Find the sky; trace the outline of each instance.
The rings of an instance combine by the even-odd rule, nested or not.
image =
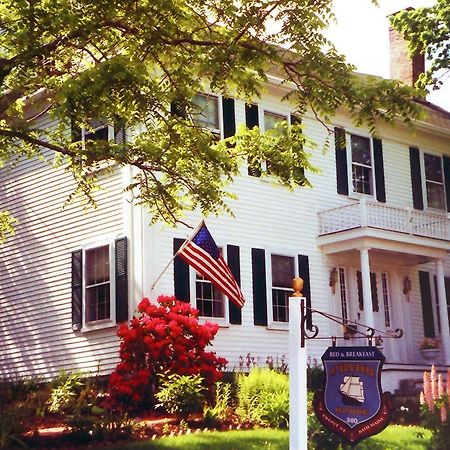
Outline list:
[[[435,0],[378,0],[379,7],[374,6],[371,0],[334,0],[334,7],[337,23],[330,28],[327,34],[340,52],[346,55],[347,61],[357,67],[357,71],[389,78],[389,41],[388,37],[389,23],[387,16],[409,6],[416,8],[434,5]],[[427,96],[428,100],[450,111],[450,78],[448,76],[442,89]]]

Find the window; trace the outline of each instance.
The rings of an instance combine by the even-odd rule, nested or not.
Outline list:
[[[192,270],[195,275],[195,307],[200,311],[199,316],[226,320],[226,309],[227,300],[223,293],[202,275],[198,273],[193,269]],[[223,250],[219,247],[221,254]]]
[[[219,318],[225,318],[224,296],[220,290],[215,287],[212,283],[196,272],[196,307],[200,312],[199,316]]]
[[[121,144],[125,143],[126,139],[125,129],[124,125],[118,122],[113,125],[109,124],[106,120],[98,119],[91,122],[89,128],[83,128],[79,137],[83,143],[90,141],[98,142],[105,141],[113,141],[117,144]]]
[[[202,94],[198,94],[193,98],[193,103],[197,106],[198,110],[194,113],[193,119],[197,124],[203,127],[210,129],[214,133],[220,135],[219,105],[219,101],[218,97]]]
[[[423,154],[424,168],[424,175],[427,207],[436,209],[445,210],[446,206],[445,201],[445,192],[443,170],[443,162],[441,156],[425,153]]]
[[[100,247],[89,249],[85,251],[85,298],[86,323],[95,322],[101,320],[110,319],[111,315],[111,281],[110,258],[110,246],[106,245]]]
[[[351,150],[352,180],[353,192],[369,195],[373,195],[373,176],[371,150],[371,140],[368,138],[356,135],[351,135],[350,140]]]
[[[340,267],[339,270],[339,280],[340,292],[341,312],[343,321],[343,325],[348,323],[348,313],[347,292],[345,278],[345,272],[344,268]]]
[[[388,280],[387,273],[383,272],[381,275],[382,285],[382,290],[383,300],[384,310],[385,326],[389,328],[391,325],[389,299],[389,295]]]
[[[292,292],[292,280],[295,276],[295,258],[286,256],[275,255],[271,255],[271,262],[272,284],[271,288],[272,300],[272,318],[274,322],[289,322],[289,297]]]

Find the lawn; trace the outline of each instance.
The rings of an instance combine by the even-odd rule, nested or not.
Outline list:
[[[289,436],[287,431],[264,429],[245,431],[210,432],[166,438],[153,441],[149,440],[114,446],[108,446],[108,449],[119,450],[168,450],[186,449],[193,450],[209,450],[213,449],[228,450],[247,450],[256,449],[289,450]],[[392,425],[379,434],[368,439],[355,446],[355,450],[399,450],[427,450],[431,432],[419,427],[405,427]]]

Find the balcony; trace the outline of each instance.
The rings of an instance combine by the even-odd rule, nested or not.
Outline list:
[[[450,219],[447,215],[414,210],[410,208],[398,208],[379,203],[371,202],[362,197],[361,201],[319,212],[319,231],[318,244],[328,253],[333,253],[363,246],[411,253],[418,255],[434,257],[444,257],[449,249],[450,233]],[[330,246],[334,246],[333,250]]]

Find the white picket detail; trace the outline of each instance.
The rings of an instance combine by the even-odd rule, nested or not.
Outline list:
[[[378,203],[370,202],[361,199],[361,201],[319,212],[320,235],[324,235],[366,226],[389,231],[393,231],[431,238],[446,240],[450,240],[450,219],[445,215],[438,214],[414,210],[410,208],[400,208]]]

